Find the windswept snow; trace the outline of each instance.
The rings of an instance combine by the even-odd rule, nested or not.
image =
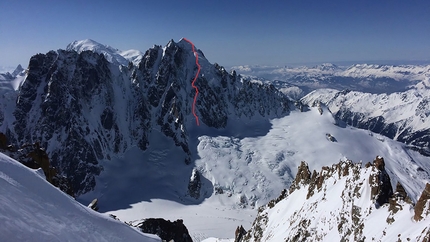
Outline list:
[[[143,234],[123,223],[113,219],[106,215],[100,214],[82,205],[47,182],[34,171],[30,170],[14,160],[0,153],[0,241],[161,241],[157,236]]]

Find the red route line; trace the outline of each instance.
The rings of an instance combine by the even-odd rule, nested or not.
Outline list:
[[[195,50],[194,44],[192,42],[185,38],[182,39],[191,44],[193,53],[194,53],[196,60],[196,64],[198,68],[197,72],[191,84],[192,86],[196,91],[196,93],[194,97],[192,108],[192,112],[196,120],[196,123],[198,127],[199,125],[199,119],[195,111],[195,106],[197,97],[199,93],[197,86],[195,86],[195,83],[199,75],[201,68],[200,64],[198,62],[198,54]]]

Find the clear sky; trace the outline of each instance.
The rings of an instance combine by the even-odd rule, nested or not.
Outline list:
[[[226,66],[247,64],[284,65],[291,63],[396,60],[430,60],[430,0],[298,0],[201,0],[197,1],[185,0],[124,0],[120,1],[114,0],[0,0],[0,66],[14,66],[21,64],[26,67],[31,56],[37,53],[45,53],[50,50],[63,49],[72,41],[89,38],[122,50],[137,49],[144,52],[154,44],[165,45],[171,39],[177,41],[182,37],[186,37],[205,53],[210,62]]]

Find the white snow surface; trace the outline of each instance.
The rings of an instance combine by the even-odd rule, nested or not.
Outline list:
[[[368,119],[380,116],[384,118],[386,123],[396,123],[404,121],[405,125],[396,133],[399,134],[405,129],[410,128],[413,132],[428,129],[430,121],[430,106],[422,104],[430,100],[430,89],[411,89],[404,92],[397,92],[389,94],[375,94],[353,91],[349,92],[345,95],[338,95],[339,91],[332,89],[320,89],[312,92],[305,96],[302,100],[305,104],[311,104],[316,101],[326,104],[330,110],[334,113],[338,112],[340,108],[346,107],[351,111],[355,113],[364,113]]]
[[[66,50],[74,50],[80,53],[84,51],[92,51],[101,54],[103,54],[108,61],[115,64],[119,64],[127,66],[130,61],[134,64],[139,63],[143,56],[143,53],[138,50],[130,50],[122,51],[114,48],[110,46],[101,44],[93,40],[89,39],[84,39],[86,40],[75,41],[71,43],[67,46]]]
[[[144,234],[129,226],[106,215],[98,213],[82,205],[47,182],[34,171],[24,166],[0,152],[0,241],[149,241],[161,241],[157,236]]]
[[[403,144],[371,132],[350,127],[343,128],[336,125],[331,113],[323,106],[323,115],[315,107],[307,112],[292,111],[287,117],[247,125],[243,120],[231,120],[226,130],[214,131],[201,125],[192,131],[194,138],[189,141],[190,147],[196,147],[194,165],[183,166],[184,154],[173,142],[154,130],[150,138],[150,147],[143,152],[133,148],[120,157],[104,163],[104,170],[98,178],[95,191],[82,195],[79,200],[85,204],[95,198],[99,199],[100,211],[107,214],[114,214],[123,221],[137,222],[143,218],[160,217],[171,220],[183,219],[193,239],[199,241],[209,238],[232,238],[236,227],[242,225],[248,230],[251,226],[258,208],[279,195],[282,189],[289,187],[297,172],[297,168],[301,161],[306,161],[312,169],[318,170],[323,166],[331,165],[345,159],[350,159],[356,162],[372,162],[377,155],[384,157],[393,185],[400,181],[412,199],[416,202],[426,183],[430,181],[430,162],[428,158],[406,148]],[[197,168],[202,176],[201,197],[197,200],[188,196],[187,187],[193,168]],[[327,139],[328,133],[338,141],[333,143]]]

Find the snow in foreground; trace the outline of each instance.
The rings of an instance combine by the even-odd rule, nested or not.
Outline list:
[[[157,236],[143,234],[123,223],[110,218],[106,215],[100,214],[85,207],[47,182],[34,171],[27,168],[16,161],[0,153],[0,241],[161,241]]]

